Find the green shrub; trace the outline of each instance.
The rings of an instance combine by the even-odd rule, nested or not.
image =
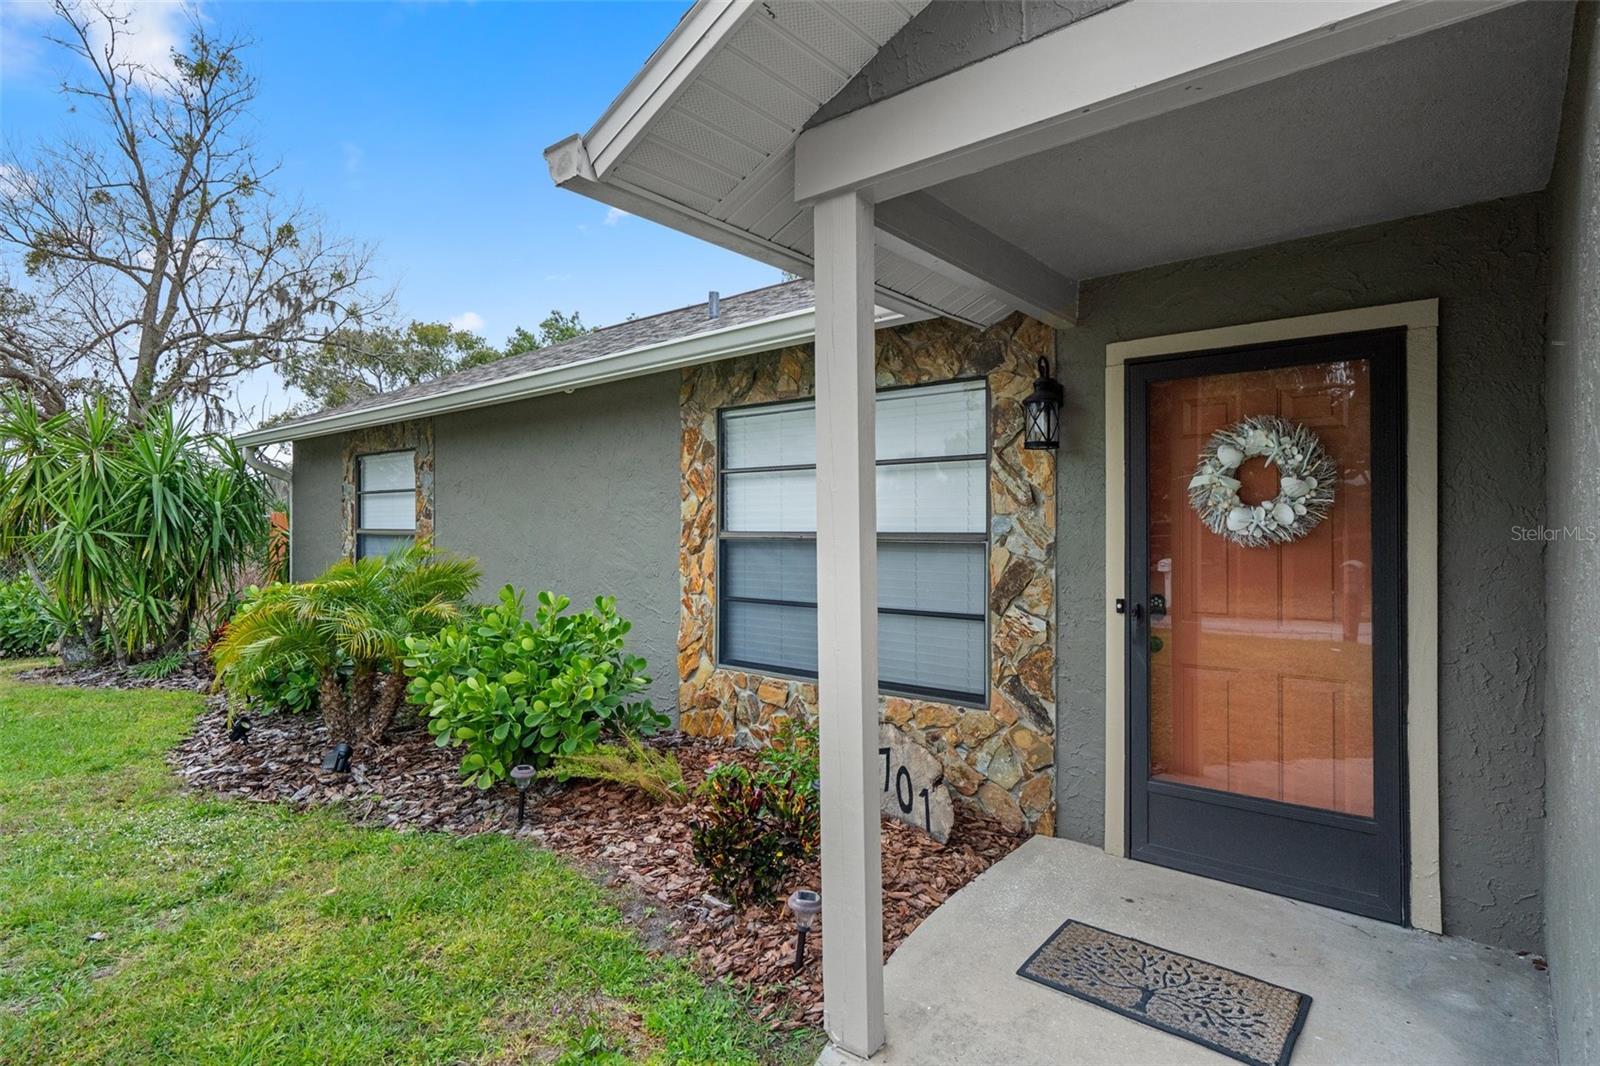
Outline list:
[[[688,798],[681,767],[675,755],[668,751],[659,751],[646,746],[637,737],[629,736],[619,743],[602,744],[589,751],[555,757],[550,775],[561,781],[577,778],[615,783],[640,791],[661,803],[683,804]]]
[[[776,827],[764,785],[742,765],[731,763],[712,767],[698,793],[703,805],[701,816],[691,822],[691,841],[695,858],[707,872],[714,886],[727,900],[737,906],[770,900],[776,895],[790,869],[794,855],[784,834]]]
[[[753,774],[737,763],[714,766],[697,794],[704,803],[702,817],[691,823],[691,840],[696,860],[705,868],[716,886],[736,904],[769,900],[796,863],[815,857],[820,847],[820,783],[817,728],[787,723],[758,757],[758,768]]]
[[[814,857],[820,847],[820,780],[818,734],[815,726],[795,725],[791,719],[779,730],[771,745],[760,752],[758,779],[766,791],[767,807],[777,831],[783,836],[793,854],[804,859]]]
[[[146,680],[160,680],[172,676],[184,665],[186,654],[181,650],[175,650],[164,655],[141,662],[132,666],[131,671],[134,675]]]
[[[0,657],[22,657],[39,655],[46,652],[59,635],[59,630],[52,618],[44,598],[28,577],[20,576],[10,581],[0,583]]]
[[[462,601],[476,585],[479,571],[472,561],[446,557],[424,542],[383,557],[336,563],[312,582],[267,586],[234,615],[213,651],[220,685],[236,698],[279,694],[279,679],[302,672],[308,662],[316,676],[316,704],[329,729],[331,739],[378,744],[404,702],[406,683],[403,664],[408,638],[432,634],[463,619]]]
[[[498,605],[484,610],[474,621],[445,627],[435,636],[410,639],[404,668],[411,677],[409,699],[425,708],[429,729],[441,746],[465,746],[461,771],[484,789],[503,779],[514,764],[525,763],[547,769],[556,756],[590,751],[604,735],[641,735],[656,732],[668,723],[647,701],[632,699],[649,684],[644,660],[624,653],[624,637],[632,625],[617,615],[613,598],[598,598],[592,610],[567,615],[568,598],[541,591],[533,621],[523,619],[523,595],[507,585],[501,592]]]

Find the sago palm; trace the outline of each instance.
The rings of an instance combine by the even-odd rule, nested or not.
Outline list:
[[[404,700],[405,682],[402,666],[407,636],[432,634],[460,616],[462,603],[478,583],[476,563],[442,555],[425,543],[379,558],[337,563],[311,582],[270,586],[236,614],[214,652],[220,683],[236,691],[248,691],[273,674],[311,666],[319,676],[319,704],[333,739],[378,743]]]

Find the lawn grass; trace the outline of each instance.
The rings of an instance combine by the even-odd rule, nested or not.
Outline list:
[[[271,805],[207,799],[180,792],[162,757],[195,717],[198,698],[187,694],[70,689],[20,684],[0,670],[0,1062],[355,1063],[565,1061],[801,1061],[816,1053],[813,1035],[777,1038],[753,1020],[746,1003],[723,988],[707,988],[680,961],[652,958],[596,885],[555,856],[494,834],[473,838],[356,828],[334,811],[297,812]]]

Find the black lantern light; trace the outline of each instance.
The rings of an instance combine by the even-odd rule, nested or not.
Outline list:
[[[816,916],[821,911],[821,898],[818,892],[801,888],[790,895],[787,902],[787,906],[795,916],[796,936],[793,969],[797,971],[801,969],[804,963],[806,938],[814,923]]]
[[[1060,433],[1060,411],[1064,396],[1063,386],[1051,376],[1048,363],[1044,357],[1038,359],[1038,374],[1033,391],[1023,402],[1025,421],[1024,432],[1025,448],[1054,450],[1059,447]]]
[[[517,825],[519,829],[523,826],[525,818],[526,795],[535,775],[535,770],[533,766],[528,764],[519,764],[512,767],[509,774],[518,791]]]

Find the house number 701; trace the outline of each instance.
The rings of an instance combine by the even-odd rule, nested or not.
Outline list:
[[[925,832],[932,834],[931,805],[928,787],[917,788],[912,779],[910,769],[905,765],[894,767],[892,763],[892,748],[885,746],[879,748],[884,764],[883,793],[890,793],[892,782],[895,802],[903,815],[910,816],[914,810],[916,799],[921,798]]]

